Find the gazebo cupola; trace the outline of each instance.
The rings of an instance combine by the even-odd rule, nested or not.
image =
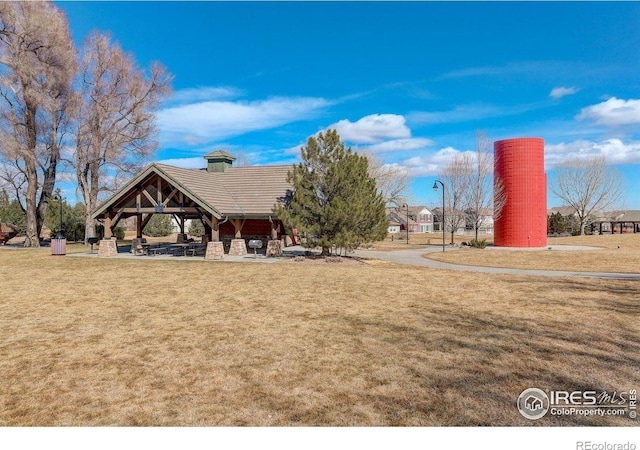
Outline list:
[[[217,150],[203,156],[207,161],[207,172],[224,172],[232,166],[233,162],[236,158],[230,154],[222,150]]]

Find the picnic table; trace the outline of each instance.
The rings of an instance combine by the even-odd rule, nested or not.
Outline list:
[[[169,247],[173,252],[174,256],[187,256],[187,251],[189,250],[190,244],[188,243],[177,243],[179,244],[174,244]]]
[[[168,250],[168,248],[159,244],[154,244],[158,246],[153,247],[149,244],[146,245],[150,245],[148,249],[148,255],[151,256],[155,256],[159,255],[166,254]]]
[[[141,243],[141,247],[143,250],[142,255],[154,256],[159,255],[172,254],[175,256],[189,256],[187,255],[195,256],[199,254],[203,254],[206,249],[206,244],[196,243],[181,243],[171,244],[149,243]]]

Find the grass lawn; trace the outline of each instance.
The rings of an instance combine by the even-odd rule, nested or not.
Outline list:
[[[597,389],[617,392],[640,387],[640,351],[639,282],[584,279],[549,279],[443,271],[389,264],[243,264],[191,261],[127,260],[50,256],[50,250],[1,250],[0,264],[0,426],[101,425],[209,426],[268,425],[272,426],[319,425],[353,426],[430,425],[638,425],[627,417],[546,417],[534,422],[523,418],[515,407],[519,393],[529,386],[549,390]]]
[[[601,247],[601,250],[555,251],[542,250],[538,251],[533,251],[478,249],[468,248],[453,252],[428,254],[425,257],[440,261],[458,264],[497,267],[506,267],[528,269],[600,272],[640,273],[640,234],[618,234],[614,235],[581,236],[562,238],[549,238],[548,245],[579,245]]]
[[[409,242],[407,245],[406,234],[403,232],[390,235],[383,241],[378,242],[372,245],[371,248],[378,251],[384,251],[399,250],[417,248],[421,248],[426,245],[433,246],[442,246],[442,232],[430,233],[409,233]],[[463,242],[469,242],[475,236],[458,235],[454,235],[454,243],[459,245]],[[489,242],[493,242],[493,235],[480,235],[479,240],[485,239]],[[451,241],[451,233],[445,233],[445,244],[449,245]]]

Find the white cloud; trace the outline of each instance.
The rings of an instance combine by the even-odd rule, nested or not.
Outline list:
[[[315,117],[332,103],[322,98],[298,98],[276,97],[270,99],[258,101],[209,101],[165,108],[159,111],[157,115],[162,140],[184,144],[194,145],[229,137],[241,135],[249,132],[274,128],[290,123]]]
[[[500,66],[481,66],[469,67],[449,72],[442,75],[438,78],[440,80],[476,77],[532,76],[538,79],[542,76],[552,74],[564,74],[576,70],[576,63],[568,63],[552,61],[525,61],[523,62],[515,62]],[[582,65],[578,65],[577,67],[582,67]]]
[[[553,165],[577,158],[585,159],[594,156],[605,156],[609,164],[640,164],[640,141],[634,141],[624,142],[619,139],[608,139],[597,142],[586,140],[577,140],[572,142],[556,144],[545,144],[545,161],[547,168],[551,168]],[[413,177],[431,176],[438,175],[446,164],[456,155],[470,152],[472,159],[475,155],[474,151],[460,150],[449,146],[430,153],[422,152],[418,155],[389,164],[407,171]]]
[[[399,162],[391,164],[393,166],[405,170],[413,177],[431,176],[436,175],[441,172],[445,164],[449,162],[454,155],[460,154],[464,152],[451,147],[445,147],[435,152],[419,156],[415,156]]]
[[[431,146],[435,143],[431,140],[426,138],[411,138],[409,139],[399,139],[386,141],[364,147],[367,150],[373,153],[381,153],[399,151],[404,151],[420,149],[426,147]]]
[[[386,139],[405,139],[411,137],[411,131],[406,125],[406,120],[402,115],[388,114],[373,114],[362,118],[355,122],[344,119],[326,128],[331,129],[336,129],[340,137],[343,141],[357,144],[368,143],[378,143]]]
[[[306,143],[299,143],[301,144],[291,147],[287,148],[283,150],[282,151],[283,154],[290,155],[300,156],[301,152],[301,148],[306,146]]]
[[[549,167],[575,158],[584,159],[595,156],[605,156],[608,162],[614,164],[629,164],[640,163],[640,141],[631,141],[626,143],[621,140],[616,138],[596,142],[585,140],[578,140],[567,143],[545,145],[545,162]]]
[[[202,157],[191,157],[187,158],[177,158],[161,160],[157,161],[159,163],[183,168],[192,169],[206,168],[206,160]]]
[[[579,120],[589,119],[593,120],[596,124],[608,126],[619,126],[640,123],[640,100],[634,99],[624,100],[613,97],[603,102],[589,106],[582,109],[580,114],[575,118]]]
[[[516,107],[499,107],[495,105],[485,104],[471,104],[467,105],[460,105],[451,110],[445,111],[418,111],[410,113],[407,118],[411,122],[423,124],[457,123],[484,119],[489,118],[517,114],[531,109],[531,105],[524,105]]]
[[[577,93],[579,89],[575,87],[566,87],[560,86],[562,87],[556,87],[552,89],[549,95],[551,97],[555,99],[557,99],[563,97],[567,95],[571,95]]]
[[[363,117],[355,122],[344,119],[325,128],[323,133],[330,129],[335,129],[344,143],[348,146],[354,144],[354,151],[368,151],[374,153],[384,153],[416,150],[431,146],[435,143],[429,138],[411,138],[411,131],[406,125],[405,119],[402,115],[386,114],[373,114]],[[300,148],[306,145],[306,142],[283,150],[284,154],[296,155],[300,153]]]
[[[240,97],[244,95],[244,91],[237,88],[224,86],[220,87],[205,86],[201,87],[180,89],[174,92],[172,96],[168,99],[168,103],[173,104],[179,103],[180,104],[204,101],[221,100],[228,100],[234,98]]]

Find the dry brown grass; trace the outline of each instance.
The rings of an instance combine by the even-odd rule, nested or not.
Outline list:
[[[300,425],[637,425],[628,418],[548,417],[532,423],[521,417],[514,404],[524,388],[622,390],[640,386],[640,336],[638,324],[638,283],[627,281],[544,279],[441,271],[387,264],[375,265],[259,265],[193,261],[125,260],[51,256],[49,251],[0,250],[0,426],[109,425],[135,426]]]
[[[406,233],[396,233],[387,237],[384,241],[377,242],[370,247],[378,251],[385,251],[418,248],[428,245],[433,246],[442,246],[442,233],[409,233],[409,243],[407,246]],[[454,243],[459,245],[463,242],[468,242],[476,236],[454,235]],[[479,240],[485,239],[492,242],[494,237],[491,235],[480,235]],[[449,245],[451,241],[451,236],[448,232],[445,236],[445,244]]]
[[[640,273],[640,234],[626,234],[620,235],[582,236],[549,239],[549,245],[573,245],[603,247],[599,250],[553,251],[544,250],[536,251],[463,249],[454,252],[431,254],[424,256],[439,261],[468,265],[528,269],[603,272]]]

